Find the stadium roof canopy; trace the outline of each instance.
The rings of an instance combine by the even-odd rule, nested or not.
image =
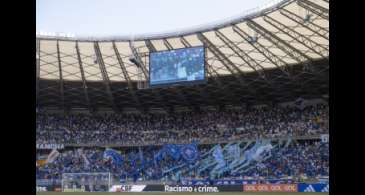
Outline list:
[[[63,109],[78,107],[91,109],[104,108],[112,108],[116,111],[120,111],[126,108],[141,108],[199,105],[212,105],[223,102],[235,104],[290,100],[297,96],[314,96],[327,93],[328,89],[329,25],[329,0],[283,0],[242,16],[217,23],[195,28],[166,33],[149,35],[141,35],[134,37],[65,37],[37,36],[37,104],[41,106],[56,107]],[[204,45],[207,51],[206,60],[206,69],[208,80],[207,85],[189,86],[180,86],[157,89],[139,89],[148,78],[148,52],[174,49]],[[129,60],[133,55],[143,62],[144,66],[138,67]]]

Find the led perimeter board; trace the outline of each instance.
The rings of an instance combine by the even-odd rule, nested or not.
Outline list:
[[[159,86],[165,86],[179,84],[184,84],[201,83],[205,81],[205,49],[203,45],[198,47],[192,47],[166,51],[152,52],[149,55],[149,83],[150,87]]]

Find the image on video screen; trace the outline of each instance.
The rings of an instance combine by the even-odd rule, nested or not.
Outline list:
[[[150,54],[150,85],[171,84],[180,82],[193,81],[201,81],[205,79],[204,52],[204,46],[200,47],[197,47],[167,51],[157,52]]]

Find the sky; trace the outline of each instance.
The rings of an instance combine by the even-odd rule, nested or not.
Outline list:
[[[77,36],[107,36],[141,34],[148,34],[162,32],[170,32],[179,29],[183,29],[213,22],[239,15],[250,9],[264,5],[272,0],[36,0],[36,28],[37,32],[56,32],[71,33]]]

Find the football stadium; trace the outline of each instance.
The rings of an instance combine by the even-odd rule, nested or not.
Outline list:
[[[109,36],[69,36],[65,34],[37,34],[36,45],[36,190],[38,195],[63,194],[101,194],[119,193],[140,195],[171,194],[207,194],[236,195],[240,194],[255,195],[265,192],[273,195],[312,194],[328,194],[330,190],[329,175],[329,0],[275,0],[237,16],[203,25],[168,32]]]

